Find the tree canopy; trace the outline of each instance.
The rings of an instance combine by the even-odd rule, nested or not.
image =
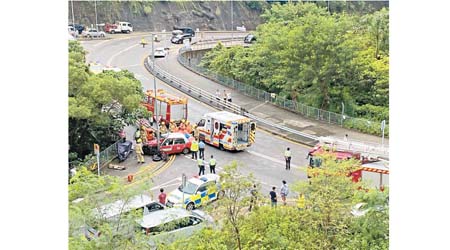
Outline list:
[[[341,102],[345,104],[346,114],[380,121],[388,120],[389,92],[389,17],[388,10],[384,8],[376,12],[365,14],[329,13],[326,8],[310,3],[289,3],[284,5],[274,4],[261,16],[267,21],[257,27],[257,42],[248,48],[237,46],[231,48],[217,47],[206,54],[202,60],[201,65],[215,72],[265,90],[314,107],[340,113],[342,108]]]
[[[94,143],[100,144],[102,148],[110,145],[118,139],[118,134],[121,129],[134,121],[131,117],[136,113],[146,113],[141,109],[139,104],[143,97],[143,93],[141,84],[134,76],[131,72],[125,70],[118,72],[108,71],[98,74],[93,74],[89,69],[85,62],[85,52],[79,43],[75,41],[69,41],[69,135],[70,151],[76,153],[80,159],[91,152]]]

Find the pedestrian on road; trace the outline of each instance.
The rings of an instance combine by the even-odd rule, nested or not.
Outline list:
[[[142,147],[142,141],[143,140],[139,139],[138,138],[137,143],[135,147],[135,151],[137,156],[138,163],[145,163],[143,155],[144,153]]]
[[[284,205],[286,205],[286,198],[289,192],[288,186],[285,180],[283,180],[282,183],[283,183],[281,187],[280,193],[282,198],[283,204]]]
[[[160,190],[160,193],[158,197],[160,203],[164,205],[166,204],[166,193],[165,195],[164,190],[162,187]]]
[[[256,184],[254,184],[253,187],[250,192],[251,196],[250,204],[249,208],[249,212],[251,211],[253,206],[257,207],[256,206],[257,193]]]
[[[225,103],[227,100],[227,95],[226,90],[223,90],[223,99]]]
[[[227,97],[227,101],[231,103],[232,101],[231,92],[227,92],[226,97]]]
[[[203,140],[201,140],[198,145],[199,147],[199,156],[200,158],[204,158],[205,142],[204,144]]]
[[[277,205],[277,196],[275,191],[276,187],[274,187],[276,186],[272,187],[272,191],[270,191],[271,207],[276,207]]]
[[[197,153],[199,149],[199,145],[197,139],[194,139],[191,144],[190,150],[191,150],[192,155],[192,159],[197,159]]]
[[[285,152],[284,155],[286,162],[286,170],[290,170],[291,153],[291,152],[289,147],[288,147]]]
[[[199,174],[197,175],[201,176],[199,175],[203,175],[205,174],[204,172],[205,170],[204,159],[199,157],[197,160],[199,170]]]
[[[213,155],[211,155],[211,158],[209,162],[210,172],[211,173],[212,173],[216,174],[215,170],[216,164],[216,159],[213,158]]]
[[[348,141],[348,134],[345,134],[344,141]]]

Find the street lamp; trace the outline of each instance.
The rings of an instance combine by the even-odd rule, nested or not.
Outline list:
[[[231,30],[232,34],[231,35],[232,37],[231,42],[231,46],[233,43],[234,34],[233,32],[234,28],[233,30],[233,0],[229,0],[231,1]]]
[[[98,30],[98,24],[97,15],[96,0],[94,2],[95,15],[96,27],[95,25],[97,32]]]
[[[154,90],[155,97],[153,105],[154,105],[154,109],[156,120],[156,124],[157,146],[157,150],[159,153],[160,149],[160,144],[159,146],[160,138],[160,134],[158,117],[157,106],[158,106],[156,102],[157,100],[157,95],[155,71],[156,71],[156,64],[154,54],[154,33],[152,33],[152,39],[151,37],[152,43],[152,53],[153,71]]]
[[[342,106],[342,120],[341,125],[343,125],[343,120],[345,119],[344,110],[345,112],[345,107],[344,102],[341,102]]]
[[[71,7],[72,11],[72,25],[76,33],[77,32],[78,32],[75,28],[74,16],[73,1],[74,0],[71,1],[71,5],[72,9]]]

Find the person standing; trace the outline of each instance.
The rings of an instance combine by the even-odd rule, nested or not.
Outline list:
[[[227,101],[231,103],[232,101],[231,92],[227,92],[226,96],[227,100]]]
[[[301,193],[298,200],[297,205],[298,209],[301,210],[305,209],[305,198],[303,194],[304,193]]]
[[[220,101],[220,91],[218,88],[215,93],[216,99],[218,101]]]
[[[254,184],[253,187],[250,192],[251,196],[249,209],[249,213],[251,211],[253,206],[257,207],[256,206],[257,193],[256,184]]]
[[[283,204],[284,205],[286,205],[286,198],[289,192],[288,186],[285,180],[283,180],[282,183],[283,183],[281,187],[280,193],[282,198]]]
[[[198,125],[196,124],[194,124],[194,126],[192,134],[196,140],[197,139],[199,138],[199,132]]]
[[[204,174],[205,169],[204,160],[203,158],[199,157],[197,160],[199,170],[199,174],[197,175],[201,176],[199,175],[204,175],[205,173]]]
[[[225,103],[227,100],[227,95],[226,90],[223,90],[223,99]]]
[[[145,163],[143,155],[144,153],[142,147],[142,141],[143,140],[139,139],[138,138],[137,143],[135,147],[135,151],[137,156],[138,163]]]
[[[197,159],[197,153],[199,149],[199,147],[197,139],[194,139],[191,144],[190,150],[192,154],[192,159]]]
[[[158,197],[160,203],[164,205],[166,204],[166,193],[165,195],[164,190],[162,187],[160,190],[160,193]]]
[[[212,154],[209,162],[210,173],[212,173],[216,174],[215,170],[216,164],[216,159],[213,158],[213,156]]]
[[[285,152],[284,155],[286,163],[286,170],[290,170],[291,153],[291,152],[289,147],[288,147]]]
[[[199,156],[200,158],[204,158],[205,142],[204,144],[203,140],[201,140],[198,145],[199,147]]]
[[[277,196],[275,191],[276,189],[276,187],[272,187],[272,191],[270,191],[269,195],[270,193],[271,205],[272,207],[276,207],[277,205]]]
[[[135,134],[135,138],[136,144],[137,142],[141,137],[141,132],[139,128],[137,128]]]

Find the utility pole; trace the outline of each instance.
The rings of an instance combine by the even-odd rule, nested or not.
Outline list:
[[[97,32],[98,30],[98,24],[97,15],[96,0],[94,1],[95,15],[96,27],[95,25]]]
[[[160,149],[160,137],[159,122],[157,108],[157,93],[155,72],[156,70],[156,64],[154,54],[154,33],[152,33],[152,53],[153,71],[154,90],[154,92],[155,98],[153,104],[154,104],[154,108],[156,120],[156,126],[157,144],[157,150],[159,153]]]
[[[231,42],[231,46],[233,43],[234,34],[233,31],[234,31],[233,24],[233,0],[231,0],[231,29],[232,33],[231,35],[232,37]]]
[[[75,28],[74,15],[73,0],[71,0],[72,15],[72,24],[74,28],[75,32],[77,32],[78,34],[78,32]]]
[[[343,126],[343,122],[345,118],[344,111],[345,111],[345,107],[344,102],[341,102],[342,106],[342,121],[341,119],[342,123],[341,121],[341,126]]]

